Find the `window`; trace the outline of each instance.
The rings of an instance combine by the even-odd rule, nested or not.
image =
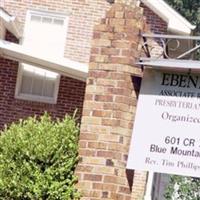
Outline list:
[[[54,13],[33,11],[28,11],[24,31],[24,36],[22,42],[23,47],[28,50],[32,52],[36,55],[47,57],[53,57],[60,58],[64,56],[64,47],[66,38],[67,26],[68,21],[66,16],[59,15]],[[28,64],[21,63],[19,67],[15,96],[17,98],[36,101],[51,103],[56,103],[57,99],[59,84],[60,77],[57,73],[42,69],[37,66],[28,65]]]

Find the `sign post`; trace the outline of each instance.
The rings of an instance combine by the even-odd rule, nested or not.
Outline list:
[[[133,169],[183,175],[200,177],[200,74],[194,74],[171,71],[164,71],[152,69],[145,69],[144,76],[138,102],[134,127],[132,137],[127,166],[128,169]]]

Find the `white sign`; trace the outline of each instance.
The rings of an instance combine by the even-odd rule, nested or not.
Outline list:
[[[133,169],[183,175],[189,176],[200,177],[200,74],[190,74],[172,71],[173,72],[148,69],[145,71],[140,93],[137,108],[136,116],[128,159],[127,168]]]

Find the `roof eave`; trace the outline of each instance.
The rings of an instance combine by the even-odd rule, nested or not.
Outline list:
[[[178,28],[176,25],[176,27],[173,25],[168,24],[168,28],[167,29],[169,33],[171,33],[179,35],[185,35],[189,36],[192,35],[192,30],[188,28],[184,27],[186,28]]]
[[[85,64],[70,60],[71,59],[61,58],[57,58],[47,57],[40,55],[33,54],[32,52],[28,50],[23,48],[23,46],[9,42],[4,40],[0,40],[0,55],[4,56],[4,57],[12,59],[17,61],[22,62],[33,65],[35,65],[42,68],[53,71],[66,76],[77,79],[77,80],[86,81],[87,76],[88,72],[88,66]]]

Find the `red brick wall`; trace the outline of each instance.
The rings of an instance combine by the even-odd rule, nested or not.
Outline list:
[[[13,34],[6,30],[5,36],[5,40],[10,42],[17,43],[18,45],[19,41]]]
[[[149,26],[152,32],[156,33],[157,34],[166,34],[167,32],[167,23],[164,21],[156,14],[142,3],[141,4],[140,6],[144,9],[144,15],[146,19],[146,22]]]
[[[67,113],[72,114],[77,107],[79,110],[79,117],[82,112],[82,106],[84,97],[85,89],[85,83],[74,79],[62,76],[61,78],[57,104],[51,104],[34,102],[21,100],[18,100],[14,98],[16,82],[18,67],[18,63],[7,59],[0,58],[0,129],[2,129],[5,124],[9,124],[12,122],[18,121],[21,118],[25,118],[29,116],[38,115],[43,114],[45,110],[50,113],[54,118],[58,117],[62,118]]]

